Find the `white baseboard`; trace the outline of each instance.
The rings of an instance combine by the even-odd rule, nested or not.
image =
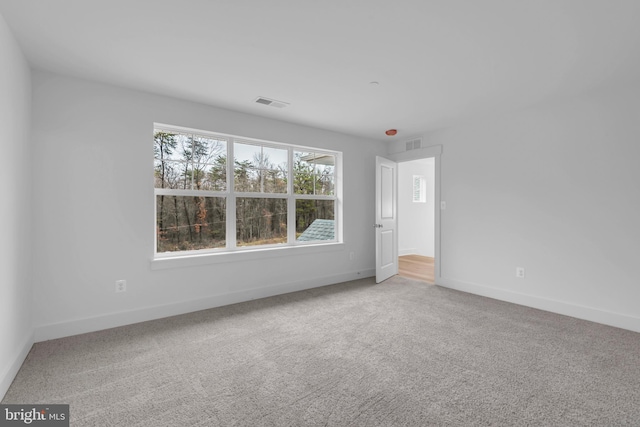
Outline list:
[[[116,327],[183,314],[242,302],[344,282],[375,276],[375,269],[370,269],[334,275],[256,288],[198,299],[179,302],[160,306],[148,307],[133,310],[45,325],[38,326],[35,331],[35,342],[39,342],[54,339]]]
[[[422,252],[416,248],[412,248],[408,249],[400,249],[398,252],[399,256],[413,255],[417,255],[427,257],[434,258],[434,254],[432,253],[427,253],[426,251]]]
[[[34,333],[32,332],[25,340],[23,344],[19,349],[12,362],[0,375],[0,402],[4,397],[5,395],[26,358],[34,343]]]
[[[474,283],[442,278],[436,278],[436,284],[440,286],[508,302],[581,319],[629,330],[636,332],[640,332],[640,318],[560,301],[494,288]]]
[[[418,252],[417,248],[410,248],[406,249],[399,249],[398,252],[399,256],[413,255],[418,254]]]

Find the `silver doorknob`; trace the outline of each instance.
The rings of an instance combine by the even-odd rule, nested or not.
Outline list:
[[[383,225],[381,224],[374,224],[374,228],[383,228]]]

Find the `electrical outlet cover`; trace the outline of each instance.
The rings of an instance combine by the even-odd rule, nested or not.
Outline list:
[[[118,293],[122,292],[126,292],[126,280],[117,280],[115,283],[115,292]]]

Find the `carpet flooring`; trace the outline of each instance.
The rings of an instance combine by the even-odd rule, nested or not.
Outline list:
[[[71,426],[497,426],[640,426],[640,334],[438,287],[396,276],[379,285],[366,279],[35,344],[2,403],[70,403]]]

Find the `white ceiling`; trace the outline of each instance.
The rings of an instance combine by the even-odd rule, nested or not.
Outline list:
[[[12,29],[27,58],[34,67],[288,121],[381,140],[404,139],[478,116],[525,107],[555,97],[572,95],[609,81],[640,77],[640,0],[187,0],[0,0],[0,13]],[[259,95],[292,104],[282,110],[253,102]],[[388,128],[398,128],[398,135],[390,139],[383,134]]]

